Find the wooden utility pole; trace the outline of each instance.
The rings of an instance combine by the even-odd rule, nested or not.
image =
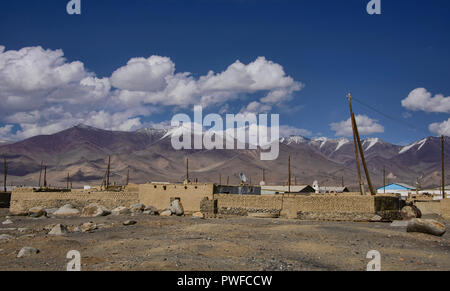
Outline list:
[[[227,176],[227,187],[229,184],[229,176]]]
[[[67,187],[65,188],[69,189],[69,188],[70,184],[69,186],[70,180],[70,174],[68,171],[67,176]]]
[[[358,130],[355,117],[352,109],[351,102],[351,96],[350,94],[348,95],[350,110],[351,114],[352,126],[354,133],[354,137],[356,137],[356,139],[359,150],[361,157],[361,159],[365,173],[369,188],[371,195],[375,195],[375,194],[371,181],[370,176],[364,155],[364,151],[361,144]]]
[[[189,183],[189,160],[190,159],[186,158],[186,182]]]
[[[288,162],[288,193],[292,192],[291,191],[291,158],[289,155]]]
[[[39,189],[41,186],[41,181],[43,166],[43,161],[41,161],[40,171],[39,180]]]
[[[441,136],[441,140],[442,158],[442,198],[444,199],[446,198],[445,189],[445,169],[444,158],[445,160],[444,148],[445,140],[444,135]]]
[[[263,167],[262,172],[262,180],[265,184],[266,180],[265,173],[265,169]]]
[[[221,175],[219,172],[219,185],[223,184],[222,183],[221,179]]]
[[[342,187],[345,187],[344,180],[344,176],[342,176]]]
[[[110,184],[110,168],[111,156],[109,156],[108,159],[108,163],[106,177],[106,185],[105,185],[106,187],[104,188],[108,188]]]
[[[7,166],[6,157],[4,157],[4,192],[8,191],[7,190],[7,170],[8,170]]]
[[[47,166],[44,166],[44,188],[48,187],[47,186],[47,181],[46,176],[47,170]]]
[[[129,185],[130,174],[130,170],[128,168],[127,172],[126,185]]]
[[[386,192],[386,176],[385,167],[383,167],[383,181],[384,195]]]
[[[362,182],[361,172],[360,167],[359,158],[358,149],[355,131],[355,125],[352,118],[351,119],[352,128],[354,143],[355,157],[357,168],[358,180],[361,194],[363,195],[364,193],[364,186]],[[351,95],[349,92],[348,97],[349,102],[350,114],[352,117],[353,113],[351,102]]]

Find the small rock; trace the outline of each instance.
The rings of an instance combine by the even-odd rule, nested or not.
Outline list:
[[[79,215],[80,211],[72,206],[73,205],[68,204],[63,206],[53,213],[53,215],[58,216],[72,216]]]
[[[130,211],[133,213],[142,213],[144,211],[145,207],[145,205],[141,203],[139,203],[135,205],[130,208]]]
[[[61,224],[56,224],[48,234],[57,236],[59,235],[63,235],[67,234],[67,227]]]
[[[446,232],[446,228],[445,225],[435,220],[429,219],[422,219],[417,218],[410,220],[407,226],[407,232],[417,232],[429,234],[437,236],[441,236]]]
[[[196,212],[191,215],[195,218],[199,218],[203,219],[204,218],[204,214],[201,212]]]
[[[138,222],[132,220],[128,220],[122,223],[124,224],[122,225],[127,226],[134,225]]]
[[[4,225],[14,224],[12,223],[14,222],[9,219],[8,219],[3,222],[1,223]]]
[[[14,238],[13,236],[5,234],[1,234],[0,236],[0,240],[9,240]]]
[[[59,209],[57,208],[46,208],[45,211],[47,214],[48,215],[52,215]]]
[[[374,215],[370,220],[372,222],[379,222],[383,220],[383,219],[382,217],[378,215]]]
[[[170,210],[166,210],[162,212],[161,211],[160,216],[171,216],[172,215],[172,211]]]
[[[170,204],[169,208],[168,208],[172,213],[178,215],[176,216],[180,216],[184,214],[184,210],[182,205],[180,201],[181,200],[175,199]]]
[[[147,206],[144,210],[143,214],[150,215],[158,215],[159,213],[158,214],[158,209],[156,207],[152,206]]]
[[[36,218],[47,215],[47,213],[43,207],[34,207],[28,210],[29,217],[30,216]]]
[[[17,258],[20,258],[33,255],[39,253],[39,250],[35,248],[31,247],[23,247],[19,252],[17,256]]]
[[[72,226],[68,226],[67,228],[68,232],[81,232],[81,230],[79,226],[75,225],[75,227],[73,224]]]
[[[28,228],[18,228],[18,231],[21,233],[27,232],[28,230]]]
[[[81,225],[81,228],[80,226],[82,232],[89,232],[94,230],[97,229],[97,225],[96,224],[92,222],[87,222],[89,223],[85,223]]]
[[[107,209],[100,205],[96,203],[92,203],[83,208],[81,215],[83,217],[99,217],[109,215],[110,213]]]
[[[118,206],[120,207],[115,208],[111,211],[112,215],[116,216],[121,215],[125,215],[130,213],[130,210],[127,208],[122,206]]]

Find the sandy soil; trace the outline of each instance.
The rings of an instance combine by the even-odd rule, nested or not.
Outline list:
[[[391,227],[389,223],[361,223],[304,221],[279,219],[238,218],[216,219],[197,219],[189,217],[165,217],[141,215],[132,217],[127,215],[95,218],[46,218],[10,217],[14,224],[6,225],[0,224],[0,234],[10,234],[14,239],[0,241],[0,270],[65,270],[67,262],[66,255],[70,250],[78,250],[81,254],[82,270],[239,270],[365,270],[369,260],[365,258],[368,251],[377,249],[381,254],[381,270],[450,270],[450,236],[448,232],[442,237],[416,233],[407,233],[404,227]],[[91,221],[99,225],[99,229],[88,233],[70,233],[64,236],[49,236],[45,227],[59,223],[70,226],[74,226]],[[25,246],[34,247],[40,250],[38,254],[22,258],[16,257],[20,249]],[[8,211],[0,208],[0,223],[5,220]],[[138,223],[129,227],[121,224],[127,220],[134,220]]]

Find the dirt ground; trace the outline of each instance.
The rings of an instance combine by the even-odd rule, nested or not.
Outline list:
[[[310,221],[251,218],[246,217],[219,219],[201,219],[189,217],[166,217],[139,215],[135,216],[123,215],[94,218],[46,218],[10,217],[14,224],[4,225],[0,224],[0,234],[8,234],[15,238],[8,240],[0,240],[0,270],[65,270],[69,260],[65,257],[70,250],[80,251],[82,270],[184,270],[256,271],[315,270],[365,270],[369,261],[366,257],[367,251],[376,250],[381,253],[381,270],[450,270],[450,235],[448,231],[442,238],[418,233],[407,233],[404,227],[393,227],[388,223],[365,223]],[[69,226],[79,225],[91,221],[99,225],[99,229],[87,233],[75,232],[60,236],[48,236],[46,226],[60,223]],[[17,258],[18,251],[25,246],[37,248],[40,252],[29,257]],[[0,209],[0,222],[6,221],[7,209]],[[137,224],[130,226],[122,226],[125,220],[135,220]]]

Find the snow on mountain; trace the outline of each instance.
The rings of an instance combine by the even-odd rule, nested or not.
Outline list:
[[[335,151],[338,151],[341,147],[350,142],[350,140],[346,138],[342,138],[336,141],[338,141],[337,147],[336,145]]]
[[[415,150],[417,151],[421,149],[424,146],[428,139],[426,138],[421,140],[420,140],[402,148],[399,152],[399,154],[402,154],[408,151],[416,146],[418,146],[419,147]]]
[[[366,147],[364,150],[367,151],[378,143],[382,141],[378,138],[368,138],[364,140],[362,146],[363,144],[363,148]]]

